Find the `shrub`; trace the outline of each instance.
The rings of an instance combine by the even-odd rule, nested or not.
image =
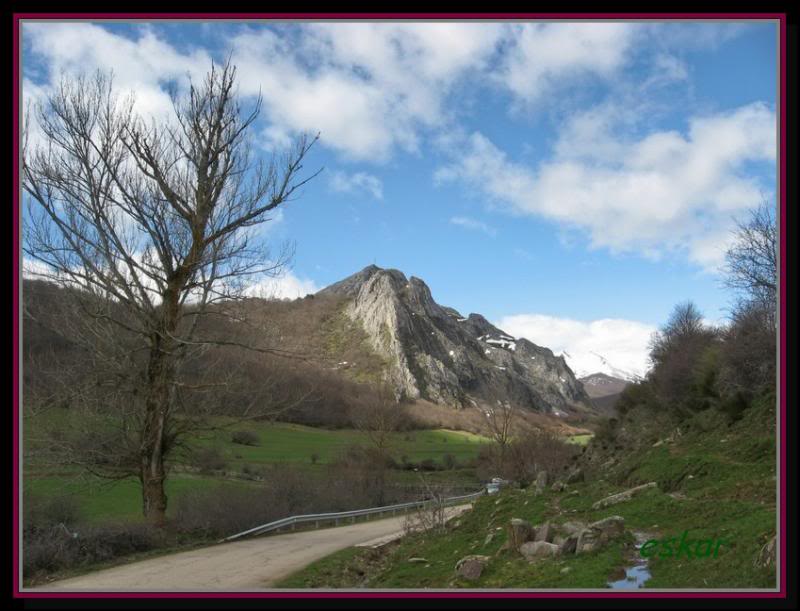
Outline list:
[[[227,466],[225,459],[217,448],[204,448],[194,453],[194,465],[204,474],[208,474],[225,469]]]
[[[443,457],[443,464],[446,469],[455,469],[457,465],[457,460],[454,455],[450,454],[451,453],[446,453]]]
[[[257,446],[261,443],[258,435],[250,431],[236,431],[232,433],[231,438],[232,443],[242,445],[253,446]]]
[[[72,531],[61,524],[27,531],[23,539],[23,574],[25,578],[30,578],[42,573],[46,573],[104,562],[120,557],[161,547],[167,542],[164,533],[144,523],[125,524],[119,523],[109,523],[104,525],[75,527]]]
[[[65,495],[43,498],[32,494],[28,492],[23,495],[23,530],[29,532],[46,530],[59,524],[71,525],[77,522],[79,517],[78,503],[73,496]]]

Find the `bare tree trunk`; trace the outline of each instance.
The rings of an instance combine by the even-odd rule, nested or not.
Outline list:
[[[178,309],[177,292],[168,289],[161,307],[162,317],[160,331],[153,334],[147,373],[149,391],[145,405],[145,419],[141,440],[140,465],[140,478],[142,485],[143,513],[147,519],[157,526],[162,526],[166,520],[167,499],[164,488],[166,473],[164,461],[165,451],[165,427],[170,413],[171,391],[171,383],[175,378],[178,345],[171,338],[175,336],[178,323]]]

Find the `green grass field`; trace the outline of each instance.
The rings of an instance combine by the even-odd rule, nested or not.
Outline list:
[[[214,448],[220,453],[226,465],[224,471],[231,476],[246,470],[255,471],[276,464],[287,464],[320,473],[349,446],[370,444],[365,434],[354,430],[331,430],[284,423],[254,422],[232,424],[221,419],[216,423],[225,428],[189,439],[189,445],[195,449]],[[23,491],[37,498],[71,497],[78,502],[81,519],[91,523],[113,520],[141,520],[140,484],[135,478],[113,481],[91,476],[69,467],[55,467],[32,460],[26,460],[24,464]],[[462,464],[476,456],[487,439],[471,433],[439,429],[410,431],[393,435],[390,444],[391,453],[399,463],[403,457],[414,464],[428,458],[442,465],[444,457],[449,454]],[[66,410],[53,409],[24,420],[25,450],[37,457],[37,451],[45,447],[47,436],[53,431],[63,431],[75,424]],[[211,487],[224,481],[243,486],[256,486],[258,482],[214,475],[202,475],[175,468],[167,480],[167,495],[171,502],[188,492]],[[428,482],[468,487],[478,487],[473,468],[459,468],[432,472],[427,475]],[[258,436],[258,445],[252,446],[233,443],[230,436],[236,431],[248,431]],[[391,472],[394,481],[411,485],[418,483],[418,475],[412,471],[399,470]],[[103,422],[82,422],[81,427],[103,427]]]
[[[312,454],[317,456],[316,462],[320,464],[329,463],[349,446],[370,444],[367,436],[363,432],[352,430],[331,430],[284,423],[265,423],[255,422],[244,425],[233,425],[228,430],[215,432],[212,436],[196,439],[197,445],[217,447],[233,464],[261,464],[289,462],[312,463]],[[440,430],[421,430],[393,434],[390,444],[391,454],[398,460],[403,456],[414,463],[428,458],[440,462],[447,453],[459,460],[467,460],[476,457],[482,443],[489,442],[486,438],[466,432]],[[231,441],[231,432],[245,430],[258,435],[260,445],[252,446],[236,444]]]

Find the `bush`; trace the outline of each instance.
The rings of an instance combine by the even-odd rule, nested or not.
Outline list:
[[[193,464],[204,474],[208,474],[225,469],[227,467],[227,463],[221,453],[217,448],[204,448],[194,453]]]
[[[743,392],[737,391],[733,396],[727,398],[720,403],[720,409],[727,417],[730,422],[735,422],[741,419],[745,411],[749,406],[750,404]]]
[[[105,562],[120,557],[139,552],[148,551],[163,546],[166,542],[165,534],[144,523],[133,524],[109,523],[104,525],[78,527],[72,530],[59,525],[27,531],[23,539],[23,576],[28,579],[42,573],[47,573]]]
[[[451,453],[446,453],[443,457],[443,464],[446,469],[455,469],[458,463],[454,455],[450,454]]]
[[[231,438],[232,443],[241,445],[254,446],[258,446],[260,443],[260,439],[258,435],[250,431],[236,431],[232,433]]]
[[[31,532],[47,530],[59,524],[73,525],[79,520],[78,503],[73,496],[66,495],[44,498],[26,492],[23,497],[23,528],[25,532]]]

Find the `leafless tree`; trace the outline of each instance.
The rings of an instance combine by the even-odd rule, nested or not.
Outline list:
[[[371,451],[366,455],[372,464],[370,468],[374,477],[374,486],[379,504],[383,504],[386,496],[386,479],[387,471],[392,460],[391,453],[395,446],[396,435],[408,418],[401,404],[396,401],[393,389],[386,383],[377,385],[376,392],[363,403],[351,409],[351,420],[357,429],[365,435],[371,446]]]
[[[378,386],[374,395],[363,404],[355,407],[351,411],[351,419],[356,428],[366,436],[370,443],[380,455],[388,458],[393,446],[394,439],[408,417],[400,404],[395,399],[394,392],[388,384],[384,383]]]
[[[266,162],[253,152],[249,133],[260,111],[260,98],[248,113],[241,108],[235,86],[236,68],[227,64],[212,67],[202,83],[190,85],[187,94],[173,94],[173,114],[169,120],[146,119],[136,114],[133,97],[120,99],[109,75],[63,79],[59,87],[28,114],[41,133],[41,144],[32,144],[28,129],[23,134],[22,180],[25,205],[23,251],[37,266],[38,276],[63,286],[74,307],[71,340],[79,345],[89,367],[98,372],[90,391],[112,404],[133,406],[121,427],[135,433],[134,456],[142,490],[144,515],[158,525],[166,520],[165,462],[185,424],[192,420],[190,406],[181,406],[182,391],[204,387],[203,379],[189,385],[181,376],[182,366],[216,346],[242,347],[281,355],[282,349],[255,341],[260,335],[246,331],[242,297],[249,282],[281,272],[289,257],[288,250],[272,257],[255,233],[277,207],[291,200],[314,175],[302,178],[303,162],[317,138],[300,137],[291,150]],[[240,331],[235,338],[213,330],[230,327],[207,324],[215,319],[228,321]],[[187,419],[175,415],[183,407]]]
[[[509,445],[515,433],[515,426],[519,421],[516,407],[509,402],[500,402],[495,406],[487,406],[483,408],[490,438],[497,444],[499,455],[499,459],[501,464],[505,462],[505,456]]]
[[[735,239],[733,245],[726,251],[725,283],[729,287],[743,292],[749,301],[757,300],[775,309],[776,305],[778,268],[777,263],[777,229],[774,208],[764,199],[759,206],[752,210],[746,220],[738,222],[734,235]]]
[[[441,533],[445,531],[448,518],[447,499],[454,495],[452,488],[448,487],[433,488],[423,473],[419,473],[419,479],[424,495],[424,503],[407,514],[403,521],[403,529],[406,534],[428,530]]]

